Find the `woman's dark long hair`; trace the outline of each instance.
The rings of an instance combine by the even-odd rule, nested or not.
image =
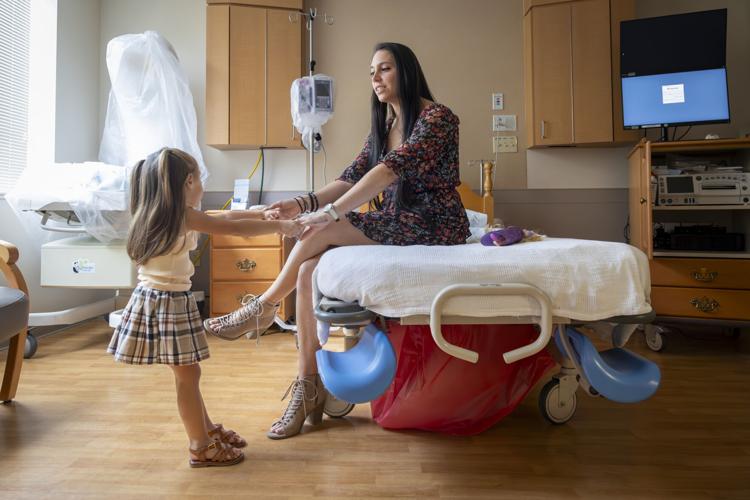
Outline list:
[[[386,50],[393,56],[398,82],[398,94],[401,112],[400,125],[402,129],[402,137],[404,141],[408,139],[420,114],[421,99],[434,100],[418,60],[412,50],[403,44],[391,42],[379,43],[374,47],[373,54],[381,50]],[[386,144],[386,121],[388,113],[388,105],[379,101],[374,89],[371,98],[371,128],[370,141],[369,168],[372,168],[379,163],[380,156]],[[401,208],[415,209],[411,191],[408,183],[399,178],[399,183],[396,195],[396,205]]]

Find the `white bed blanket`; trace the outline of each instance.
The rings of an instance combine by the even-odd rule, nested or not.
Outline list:
[[[450,246],[362,246],[337,248],[324,253],[317,267],[314,278],[321,292],[328,297],[357,302],[368,309],[388,317],[402,317],[412,315],[429,315],[432,301],[438,292],[448,285],[462,283],[522,283],[536,286],[548,295],[553,305],[553,315],[583,321],[593,321],[620,315],[635,315],[649,312],[650,284],[648,260],[644,253],[632,246],[620,243],[572,239],[546,238],[541,241],[529,242],[502,247],[487,247],[477,244]],[[475,317],[539,315],[539,307],[534,299],[496,296],[474,297],[448,299],[443,314]]]

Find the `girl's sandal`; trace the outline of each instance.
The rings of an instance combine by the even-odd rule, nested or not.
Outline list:
[[[189,448],[189,452],[198,458],[190,458],[189,463],[191,468],[211,467],[220,466],[229,466],[237,464],[244,460],[244,453],[224,443],[214,441],[207,446],[197,449]],[[208,450],[216,450],[216,452],[211,458],[207,457]]]
[[[217,423],[215,429],[208,431],[208,436],[215,440],[229,445],[235,448],[242,448],[247,446],[247,441],[234,431],[230,429],[225,429],[222,425]]]

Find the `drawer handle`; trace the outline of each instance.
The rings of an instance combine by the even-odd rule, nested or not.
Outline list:
[[[236,295],[235,298],[238,304],[243,305],[243,299],[249,295],[251,295],[250,292],[246,291],[244,293]]]
[[[253,270],[257,265],[255,261],[245,258],[236,263],[236,267],[238,268],[240,272],[248,272]]]
[[[697,271],[693,271],[691,275],[696,281],[705,282],[711,282],[715,280],[718,276],[718,272],[714,271],[709,271],[705,268],[701,268]]]
[[[709,298],[705,296],[701,298],[693,298],[690,302],[695,308],[697,310],[701,312],[708,313],[715,311],[719,306],[719,302],[714,299]]]

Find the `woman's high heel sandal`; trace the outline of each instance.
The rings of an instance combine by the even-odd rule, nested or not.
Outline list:
[[[233,312],[220,317],[207,319],[204,322],[204,328],[211,335],[227,340],[235,340],[245,335],[250,339],[259,338],[273,323],[279,308],[281,304],[270,305],[265,303],[257,296],[248,293],[241,301],[242,306]]]
[[[272,439],[285,439],[299,434],[306,420],[313,425],[322,423],[323,410],[327,396],[327,392],[318,374],[303,377],[299,377],[293,381],[282,398],[285,399],[291,392],[291,399],[281,418],[272,424],[267,436]]]

